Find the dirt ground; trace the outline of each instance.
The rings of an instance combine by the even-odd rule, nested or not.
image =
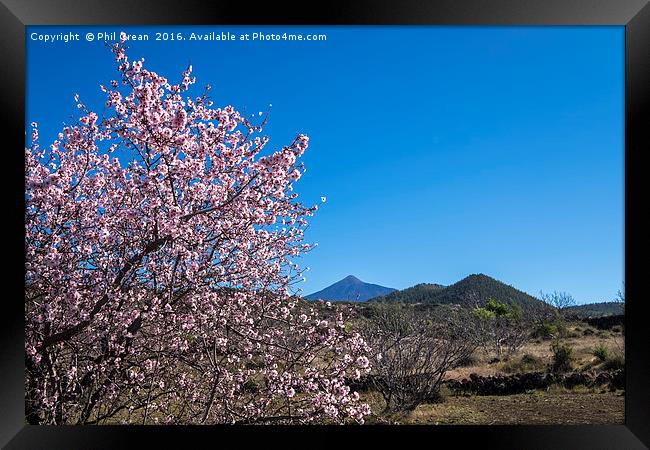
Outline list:
[[[372,418],[368,423],[383,424],[414,424],[447,425],[460,424],[493,425],[578,424],[624,424],[624,395],[622,391],[612,392],[555,392],[535,391],[530,393],[506,396],[448,396],[443,403],[419,405],[412,413],[388,417],[380,415]]]

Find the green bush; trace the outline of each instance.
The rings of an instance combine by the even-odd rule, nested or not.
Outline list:
[[[570,332],[565,321],[560,316],[552,319],[543,321],[542,323],[538,323],[533,329],[532,334],[532,338],[540,338],[546,340],[570,337],[579,337],[580,335],[574,332]]]
[[[557,328],[549,322],[545,322],[537,325],[533,330],[532,338],[545,339],[547,340],[552,338],[557,332]]]
[[[596,345],[592,351],[592,354],[601,361],[605,361],[607,360],[609,355],[609,351],[608,349],[604,344],[600,343],[600,344]]]
[[[567,324],[563,319],[557,319],[554,323],[555,326],[557,331],[557,335],[560,339],[561,338],[571,337],[570,334]]]
[[[556,341],[551,344],[551,351],[553,355],[553,360],[551,368],[553,372],[567,372],[572,370],[574,358],[574,349],[570,344]]]

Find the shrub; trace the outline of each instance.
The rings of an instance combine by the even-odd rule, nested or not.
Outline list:
[[[570,337],[569,334],[570,334],[566,323],[562,318],[559,318],[554,321],[554,325],[557,331],[555,335],[559,338],[563,338]]]
[[[610,371],[621,369],[624,369],[625,363],[623,355],[615,355],[605,360],[603,365],[603,369]]]
[[[534,371],[538,370],[543,369],[544,365],[542,360],[534,355],[528,354],[524,354],[521,358],[517,360],[513,359],[504,364],[502,368],[503,371],[509,373],[522,373]]]
[[[567,372],[572,370],[574,358],[574,349],[570,344],[556,341],[551,344],[551,349],[553,356],[553,360],[551,368],[552,372]]]
[[[603,344],[601,343],[597,345],[596,345],[592,351],[592,354],[601,361],[603,361],[607,360],[609,355],[609,351],[607,347]]]
[[[551,323],[545,322],[540,324],[539,324],[533,329],[532,336],[534,338],[549,340],[553,337],[553,335],[557,333],[557,330]]]
[[[495,354],[497,358],[508,357],[514,354],[523,346],[530,336],[530,326],[529,319],[518,306],[498,302],[489,297],[485,307],[475,307],[472,312],[478,332],[477,336],[479,345],[483,348],[486,355]]]
[[[547,340],[570,337],[578,337],[579,334],[570,332],[565,321],[559,317],[555,317],[555,318],[543,320],[534,327],[532,333],[532,337],[540,339]]]
[[[524,354],[521,359],[521,362],[525,364],[534,364],[539,362],[541,360],[540,359],[530,354]]]
[[[416,311],[411,306],[385,305],[376,305],[370,312],[368,319],[361,325],[360,330],[372,349],[373,384],[375,388],[384,398],[386,412],[413,411],[420,403],[441,401],[440,390],[446,371],[467,360],[476,348],[476,339],[471,336],[472,319],[464,315],[462,311],[429,312],[425,313]]]

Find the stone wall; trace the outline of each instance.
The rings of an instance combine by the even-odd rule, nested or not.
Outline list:
[[[625,376],[623,369],[600,372],[579,372],[559,373],[533,372],[508,375],[483,377],[472,373],[468,379],[458,380],[448,380],[443,383],[456,394],[493,395],[509,395],[523,393],[529,390],[546,389],[551,385],[556,384],[569,388],[581,385],[588,387],[601,387],[613,390],[625,388]],[[352,390],[363,392],[373,389],[373,384],[376,379],[375,375],[364,376],[359,380],[350,380],[348,384]]]
[[[554,373],[536,372],[499,376],[482,377],[472,373],[468,379],[446,381],[446,385],[454,392],[481,395],[508,395],[520,393],[536,389],[544,389],[555,383],[570,388],[580,385],[588,387],[602,386],[612,390],[625,388],[624,370],[620,369],[615,371],[598,373],[586,372]]]

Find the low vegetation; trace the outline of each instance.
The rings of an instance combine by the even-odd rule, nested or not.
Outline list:
[[[625,363],[624,357],[621,355],[617,355],[607,358],[604,362],[602,368],[605,370],[613,370],[624,369]]]
[[[605,361],[608,359],[609,355],[609,350],[604,344],[600,343],[598,345],[594,347],[593,352],[594,356],[600,360],[601,361]]]
[[[476,320],[476,329],[477,343],[487,354],[494,353],[498,360],[505,356],[510,356],[519,350],[529,337],[530,333],[530,323],[517,305],[509,305],[499,302],[489,297],[484,307],[473,308],[472,313]]]
[[[543,370],[546,365],[543,359],[528,353],[524,353],[520,358],[513,358],[505,362],[502,367],[502,370],[507,373],[522,373]]]
[[[384,305],[378,304],[371,311],[368,318],[360,326],[361,334],[372,349],[371,361],[376,376],[372,378],[374,387],[382,396],[385,402],[384,412],[408,411],[427,401],[434,401],[440,398],[440,387],[447,371],[468,359],[478,344],[475,337],[466,331],[473,321],[466,312],[460,310],[448,311],[441,315],[441,310],[432,311],[422,314],[407,306]]]
[[[551,345],[551,350],[553,354],[553,360],[551,370],[555,372],[567,372],[573,370],[574,356],[574,348],[569,344],[558,340],[553,342]]]
[[[566,313],[572,298],[564,293],[555,293],[545,298],[558,304],[549,308],[522,308],[519,303],[489,297],[482,303],[479,296],[470,292],[465,297],[473,307],[422,302],[409,303],[381,301],[355,305],[360,314],[360,322],[354,323],[377,353],[372,361],[373,369],[362,397],[372,405],[373,413],[369,423],[622,423],[624,386],[623,329],[617,325],[601,329]],[[450,341],[457,346],[461,342],[463,351],[443,362],[443,349],[449,350]],[[569,415],[574,407],[581,416],[567,419],[560,414],[563,403]],[[442,289],[420,284],[416,292],[438,291]],[[492,405],[511,409],[499,410],[497,422]],[[522,412],[528,421],[521,420],[522,406],[531,412]],[[455,319],[447,322],[440,320],[446,317]]]
[[[599,423],[620,423],[622,399],[620,393],[623,386],[622,327],[599,329],[584,321],[575,320],[563,310],[572,299],[566,294],[556,293],[546,297],[550,301],[557,300],[558,306],[522,308],[520,303],[488,297],[483,303],[478,293],[466,292],[467,306],[424,302],[404,303],[385,299],[399,297],[394,293],[379,301],[357,304],[353,306],[359,313],[359,319],[351,325],[360,331],[373,350],[371,374],[366,381],[363,397],[372,405],[373,413],[371,423],[489,423],[489,418],[472,407],[482,402],[481,397],[504,398],[499,403],[514,409],[503,411],[501,423],[518,423],[516,402],[508,403],[507,399],[523,398],[538,399],[551,391],[554,408],[578,396],[588,395],[598,398],[612,392],[619,392],[607,397],[611,410],[605,410],[595,421]],[[521,400],[531,408],[540,407],[538,417],[529,423],[555,423],[545,414],[554,414],[539,401]],[[418,284],[407,295],[437,292],[444,288]],[[457,403],[458,398],[466,398],[461,408]],[[575,403],[581,409],[587,404],[580,401]],[[522,397],[522,392],[528,392],[527,397]],[[513,420],[504,419],[509,414]],[[596,417],[587,411],[587,416]]]

